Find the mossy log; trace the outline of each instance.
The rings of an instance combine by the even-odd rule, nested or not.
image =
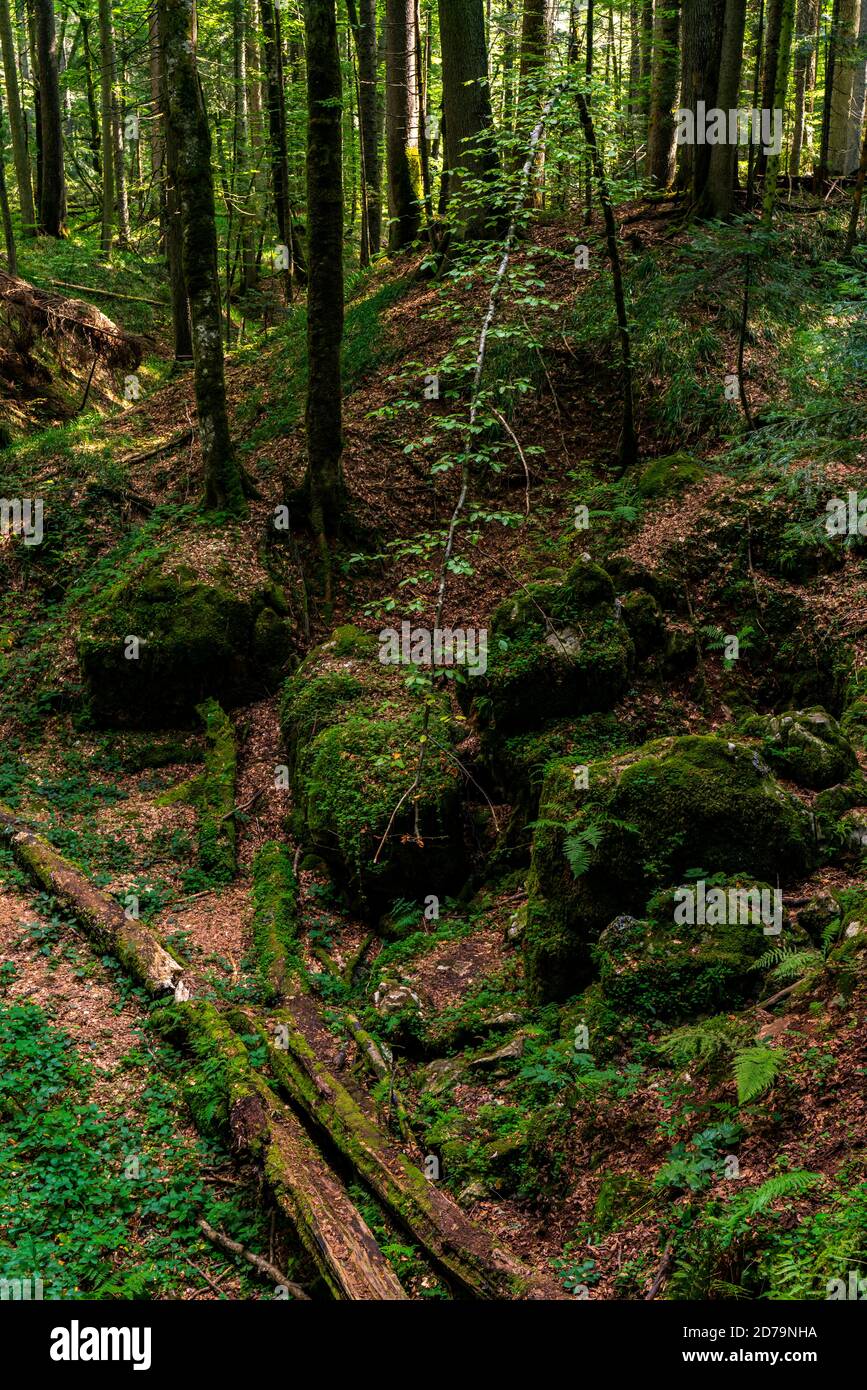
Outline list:
[[[343,1300],[403,1300],[408,1297],[340,1180],[327,1165],[292,1110],[278,1099],[264,1079],[251,1068],[245,1045],[211,1003],[189,1001],[155,1012],[154,1026],[173,1041],[182,1037],[197,1058],[206,1061],[209,1092],[204,1110],[199,1096],[199,1112],[213,1115],[213,1086],[223,1091],[218,1112],[230,1136],[234,1149],[258,1159],[277,1205],[290,1221],[319,1269],[333,1297]],[[195,1087],[189,1087],[192,1110],[197,1115]]]
[[[421,1246],[459,1291],[487,1300],[525,1298],[546,1299],[564,1296],[555,1282],[527,1267],[485,1230],[470,1220],[447,1193],[426,1178],[404,1153],[384,1135],[372,1117],[320,1060],[301,1028],[297,1012],[309,1004],[297,1000],[274,1015],[270,1034],[262,1034],[268,1044],[271,1068],[290,1099],[335,1146],[383,1204]],[[251,1017],[237,1011],[249,1029]]]
[[[0,837],[9,844],[18,863],[40,885],[77,918],[89,937],[100,950],[114,955],[129,973],[150,992],[155,994],[176,993],[184,975],[184,967],[168,953],[151,930],[137,920],[130,920],[120,903],[93,885],[79,869],[33,831],[10,809],[0,805]]]

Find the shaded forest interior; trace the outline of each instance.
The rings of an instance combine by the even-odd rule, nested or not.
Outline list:
[[[866,0],[0,0],[0,956],[0,1297],[67,1300],[824,1300],[849,1297],[867,1276],[867,619],[867,102]]]

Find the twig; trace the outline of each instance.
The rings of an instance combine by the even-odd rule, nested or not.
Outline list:
[[[658,1267],[649,1291],[644,1298],[646,1302],[654,1299],[666,1276],[673,1257],[673,1240],[669,1240],[664,1250],[661,1262]]]
[[[296,1299],[310,1301],[309,1296],[300,1285],[292,1281],[277,1267],[269,1261],[249,1250],[220,1231],[212,1227],[204,1218],[200,1218],[197,1223],[198,1227],[206,1237],[223,1250],[234,1255],[244,1258],[261,1274],[276,1284],[286,1288]]]

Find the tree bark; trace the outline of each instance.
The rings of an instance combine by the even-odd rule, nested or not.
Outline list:
[[[287,279],[291,295],[291,276],[301,283],[306,282],[306,264],[295,226],[289,196],[289,173],[287,135],[284,98],[284,72],[280,16],[280,11],[271,0],[260,0],[263,40],[262,47],[266,81],[271,158],[272,184],[280,242],[289,249],[290,263]]]
[[[815,83],[816,59],[816,29],[818,14],[818,0],[798,0],[796,44],[794,54],[794,121],[789,160],[789,175],[794,178],[799,177],[802,150],[805,140],[805,123],[808,91],[812,90]]]
[[[680,62],[679,46],[680,0],[658,0],[655,18],[649,125],[647,141],[646,174],[649,181],[658,189],[667,189],[672,185],[675,171],[675,111],[678,93]]]
[[[726,0],[716,106],[726,112],[738,109],[746,13],[746,0]],[[728,128],[728,142],[712,146],[708,177],[702,209],[703,214],[713,219],[728,219],[732,214],[737,164],[737,134]]]
[[[867,0],[861,0],[857,39],[858,47],[854,62],[849,129],[849,143],[846,158],[846,169],[849,173],[859,167],[862,122],[865,109],[865,93],[867,93]]]
[[[790,67],[795,15],[795,0],[782,0],[776,67],[776,80],[773,96],[773,110],[783,112],[785,108]],[[777,182],[782,155],[772,153],[767,160],[763,201],[763,221],[768,228],[772,224]]]
[[[191,318],[195,389],[204,477],[205,506],[237,513],[244,511],[243,479],[235,457],[230,436],[225,390],[210,133],[196,61],[193,0],[159,0],[159,22],[166,76],[166,139],[173,153],[180,210],[183,270]]]
[[[482,0],[439,0],[444,112],[445,118],[444,160],[449,172],[449,195],[453,205],[460,198],[458,217],[460,234],[469,238],[502,238],[507,220],[498,191],[499,160],[493,140],[493,125]],[[460,175],[454,171],[465,168],[474,188],[464,190]]]
[[[33,198],[30,163],[27,147],[26,133],[20,95],[14,38],[9,0],[0,0],[0,35],[14,165],[18,190],[23,235],[30,238],[36,235],[36,219]]]
[[[699,100],[704,102],[706,110],[715,106],[720,60],[725,0],[683,0],[682,11],[682,83],[680,106],[697,114]],[[678,186],[688,191],[692,206],[700,206],[709,171],[711,148],[708,144],[686,143],[679,147]]]
[[[308,130],[307,143],[307,196],[309,276],[307,314],[308,380],[306,411],[307,469],[305,485],[314,533],[321,539],[337,533],[346,502],[341,463],[343,445],[342,416],[341,346],[344,320],[341,73],[334,0],[305,0],[304,12],[307,53]]]
[[[360,142],[365,200],[364,211],[364,264],[380,252],[382,237],[382,209],[381,170],[378,133],[378,94],[376,14],[376,0],[347,0],[357,57],[359,86],[359,112]]]
[[[4,142],[2,136],[2,104],[0,104],[0,213],[2,217],[7,263],[7,270],[10,276],[17,276],[18,272],[16,247],[5,173],[5,155]]]
[[[828,171],[833,177],[851,173],[856,165],[855,160],[850,163],[853,87],[856,71],[855,40],[858,11],[858,0],[839,0],[837,23],[834,35],[835,56],[831,94],[828,146]],[[857,121],[860,127],[860,111]]]
[[[421,216],[421,191],[417,171],[413,166],[410,142],[411,112],[411,94],[408,79],[408,56],[414,29],[414,7],[411,0],[386,0],[385,12],[386,118],[386,164],[389,222],[388,251],[393,254],[412,244],[419,235]]]
[[[35,0],[36,43],[40,82],[40,122],[42,142],[41,159],[42,174],[39,213],[40,229],[47,235],[59,238],[65,237],[66,199],[56,33],[53,0]]]

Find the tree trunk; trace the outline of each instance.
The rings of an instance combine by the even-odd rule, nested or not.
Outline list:
[[[42,141],[42,171],[39,216],[40,229],[46,234],[58,238],[65,237],[66,197],[55,19],[53,0],[36,0],[35,11],[37,55],[40,79],[40,121]]]
[[[10,5],[10,0],[0,0],[0,34],[14,166],[18,190],[23,236],[28,237],[36,236],[36,220],[33,199],[30,163],[28,155],[25,126],[20,96]]]
[[[444,162],[449,171],[449,196],[453,205],[459,199],[458,221],[461,234],[470,238],[501,238],[507,221],[498,192],[499,159],[493,140],[491,99],[489,86],[482,0],[439,0],[444,112],[445,119]],[[463,189],[460,175],[454,172],[460,168],[466,169],[473,189]]]
[[[794,121],[789,161],[789,175],[795,179],[800,173],[801,154],[805,139],[805,123],[808,91],[812,90],[815,82],[816,56],[816,27],[819,7],[818,0],[798,0],[796,45],[794,55]]]
[[[858,30],[858,46],[854,66],[850,107],[849,142],[846,158],[846,172],[850,173],[859,167],[861,144],[861,132],[867,88],[867,0],[861,0]]]
[[[101,146],[103,182],[101,238],[101,250],[107,254],[111,249],[114,218],[114,159],[112,125],[112,77],[114,66],[114,51],[111,0],[99,0],[100,65],[101,123]]]
[[[725,0],[683,0],[682,17],[683,74],[680,107],[691,111],[697,118],[699,101],[704,102],[706,110],[715,106],[719,73]],[[678,185],[689,192],[691,205],[699,207],[709,172],[711,146],[706,143],[684,143],[679,148]]]
[[[850,254],[854,247],[857,236],[857,232],[867,168],[867,116],[865,122],[857,179],[853,199],[853,203],[845,245],[845,254]]]
[[[4,142],[2,136],[2,105],[0,105],[0,213],[2,217],[7,263],[7,270],[10,276],[17,276],[18,272],[16,248],[5,173],[5,155]]]
[[[639,114],[645,120],[649,119],[653,58],[653,44],[654,10],[653,0],[642,0],[640,18],[639,61],[639,87],[638,106]]]
[[[715,105],[726,112],[738,109],[746,12],[746,0],[726,0],[719,78]],[[736,132],[728,129],[728,142],[712,146],[709,170],[702,213],[710,218],[723,219],[730,217],[733,209],[738,147]]]
[[[307,141],[308,293],[307,313],[308,387],[306,408],[307,472],[305,483],[313,529],[320,540],[338,531],[346,501],[340,460],[343,447],[342,416],[341,347],[344,320],[341,73],[334,0],[305,0],[304,12],[307,53],[308,132]]]
[[[210,132],[196,61],[193,0],[159,0],[160,35],[166,76],[166,137],[173,154],[179,202],[182,237],[182,264],[191,317],[195,387],[204,478],[205,506],[237,513],[244,511],[243,480],[233,452],[228,420],[224,374]]]
[[[828,172],[833,176],[841,176],[852,172],[858,161],[850,162],[853,86],[857,66],[855,44],[856,25],[858,14],[858,0],[839,0],[838,18],[834,37],[835,57],[831,95],[828,147]],[[860,111],[857,120],[860,127]]]
[[[94,76],[94,63],[90,40],[92,18],[83,14],[80,19],[89,125],[89,144],[91,151],[93,168],[100,182],[102,177],[101,152],[101,140],[98,107],[96,102]]]
[[[385,16],[386,26],[386,162],[389,220],[388,250],[391,255],[408,246],[418,238],[420,227],[420,184],[410,151],[411,95],[408,80],[408,54],[414,28],[414,7],[411,0],[386,0]]]
[[[347,0],[358,62],[360,142],[365,202],[363,239],[368,260],[380,252],[382,235],[381,188],[381,171],[378,132],[378,95],[376,12],[376,0],[360,0],[357,6],[354,0]]]
[[[176,362],[190,362],[193,356],[190,314],[183,269],[183,245],[180,204],[178,194],[176,149],[169,136],[167,123],[168,95],[165,62],[165,47],[162,33],[160,12],[157,6],[156,16],[157,21],[159,116],[163,134],[162,140],[164,155],[165,252],[168,271],[172,316],[174,358]]]
[[[781,119],[785,108],[790,67],[795,15],[795,0],[782,0],[776,68],[776,80],[773,96],[772,110],[781,112]],[[782,155],[773,153],[768,155],[763,196],[763,222],[768,228],[772,224],[777,182]]]
[[[646,173],[648,179],[658,190],[671,187],[675,170],[675,110],[678,96],[680,0],[658,0],[654,31],[649,127],[647,140]]]
[[[289,198],[289,176],[287,135],[284,98],[284,73],[280,17],[280,11],[271,0],[260,0],[263,38],[262,48],[266,79],[269,128],[271,151],[271,174],[279,239],[289,250],[290,263],[287,279],[290,295],[292,275],[302,284],[306,279],[305,259],[296,231]]]
[[[108,21],[111,40],[109,53],[111,92],[111,129],[114,164],[114,185],[117,210],[118,240],[121,247],[127,247],[129,240],[129,216],[125,156],[121,81],[114,39],[111,5],[109,0],[108,7]]]
[[[168,1040],[185,1042],[195,1056],[219,1075],[228,1133],[233,1150],[261,1160],[264,1174],[275,1200],[294,1227],[334,1298],[342,1300],[402,1301],[408,1298],[340,1178],[330,1169],[291,1108],[278,1100],[264,1078],[253,1069],[244,1043],[210,1002],[184,1002],[170,1010],[156,1025]]]

